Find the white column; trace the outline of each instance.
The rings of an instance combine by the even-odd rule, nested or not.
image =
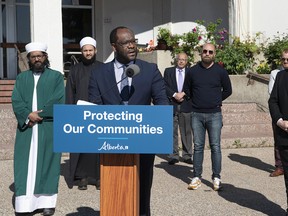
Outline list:
[[[240,39],[246,39],[247,37],[252,35],[251,26],[251,1],[249,0],[241,0],[240,9],[240,18],[239,16],[240,22]]]
[[[241,40],[242,39],[246,39],[248,35],[251,35],[251,8],[250,1],[248,0],[231,0],[230,17],[233,21],[229,23],[231,29],[234,36],[239,36]]]
[[[49,58],[51,68],[59,71],[63,74],[63,44],[62,21],[62,6],[61,1],[57,0],[30,0],[31,34],[31,41],[45,42],[48,46],[48,50],[47,50]]]

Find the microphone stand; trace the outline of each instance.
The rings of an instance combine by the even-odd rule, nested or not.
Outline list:
[[[126,76],[117,82],[116,83],[116,84],[111,87],[107,90],[101,94],[100,93],[100,97],[104,95],[114,88],[125,79],[129,77],[127,76]]]

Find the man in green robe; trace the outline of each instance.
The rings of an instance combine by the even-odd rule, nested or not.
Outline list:
[[[25,46],[29,62],[30,70],[20,73],[17,77],[12,96],[12,106],[18,123],[17,128],[14,152],[14,168],[15,200],[15,213],[22,213],[32,212],[36,210],[43,209],[43,215],[53,215],[55,211],[60,173],[61,153],[53,153],[53,104],[63,104],[65,100],[65,92],[63,75],[59,72],[51,69],[46,51],[47,45],[33,41]]]

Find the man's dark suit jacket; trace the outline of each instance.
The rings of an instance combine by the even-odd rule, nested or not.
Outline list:
[[[141,60],[136,60],[135,64],[139,66],[140,70],[139,74],[132,78],[132,82],[131,87],[132,91],[129,101],[129,105],[150,105],[152,101],[154,105],[168,105],[169,103],[166,95],[164,82],[160,72],[156,64],[149,63]],[[114,61],[113,61],[100,66],[97,70],[93,70],[90,78],[89,89],[89,102],[95,103],[99,105],[103,104],[108,105],[118,105],[122,104],[122,99],[117,88],[115,75],[114,68]]]
[[[288,120],[288,84],[287,86],[288,80],[288,70],[283,70],[279,72],[278,73],[268,102],[269,104],[269,108],[273,123],[277,124],[277,121],[281,118],[284,120]],[[288,146],[288,133],[283,130],[279,127],[277,125],[275,133],[275,137],[277,145],[282,146]]]
[[[177,108],[178,105],[182,105],[180,107],[180,112],[183,112],[188,113],[192,111],[192,104],[190,99],[188,99],[188,97],[184,99],[184,101],[180,103],[178,101],[177,102],[173,96],[174,93],[178,91],[176,75],[176,67],[169,67],[171,68],[166,68],[164,72],[164,77],[166,89],[166,93],[170,102],[171,105],[173,105],[173,109],[174,113],[176,112]],[[185,68],[185,75],[188,72],[189,68]],[[185,77],[186,80],[186,75]]]

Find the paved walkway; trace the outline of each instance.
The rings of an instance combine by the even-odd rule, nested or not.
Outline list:
[[[200,215],[242,216],[267,215],[278,216],[285,215],[286,203],[286,196],[283,176],[274,178],[269,177],[269,173],[274,169],[273,164],[273,147],[260,148],[223,149],[223,169],[222,173],[223,187],[223,191],[217,192],[212,190],[211,176],[210,151],[206,149],[205,154],[202,187],[195,191],[187,190],[187,184],[190,182],[192,166],[183,163],[179,163],[173,166],[168,165],[166,159],[162,156],[157,157],[155,163],[155,173],[153,186],[151,207],[153,216],[172,216],[181,215],[185,216]],[[55,216],[100,216],[99,202],[100,192],[96,190],[93,186],[88,187],[88,191],[79,191],[76,186],[72,189],[68,189],[65,181],[63,175],[67,167],[67,158],[63,156],[62,170],[63,170],[60,181],[58,200]],[[0,206],[0,216],[14,216],[13,201],[13,160],[2,160],[0,163]]]

